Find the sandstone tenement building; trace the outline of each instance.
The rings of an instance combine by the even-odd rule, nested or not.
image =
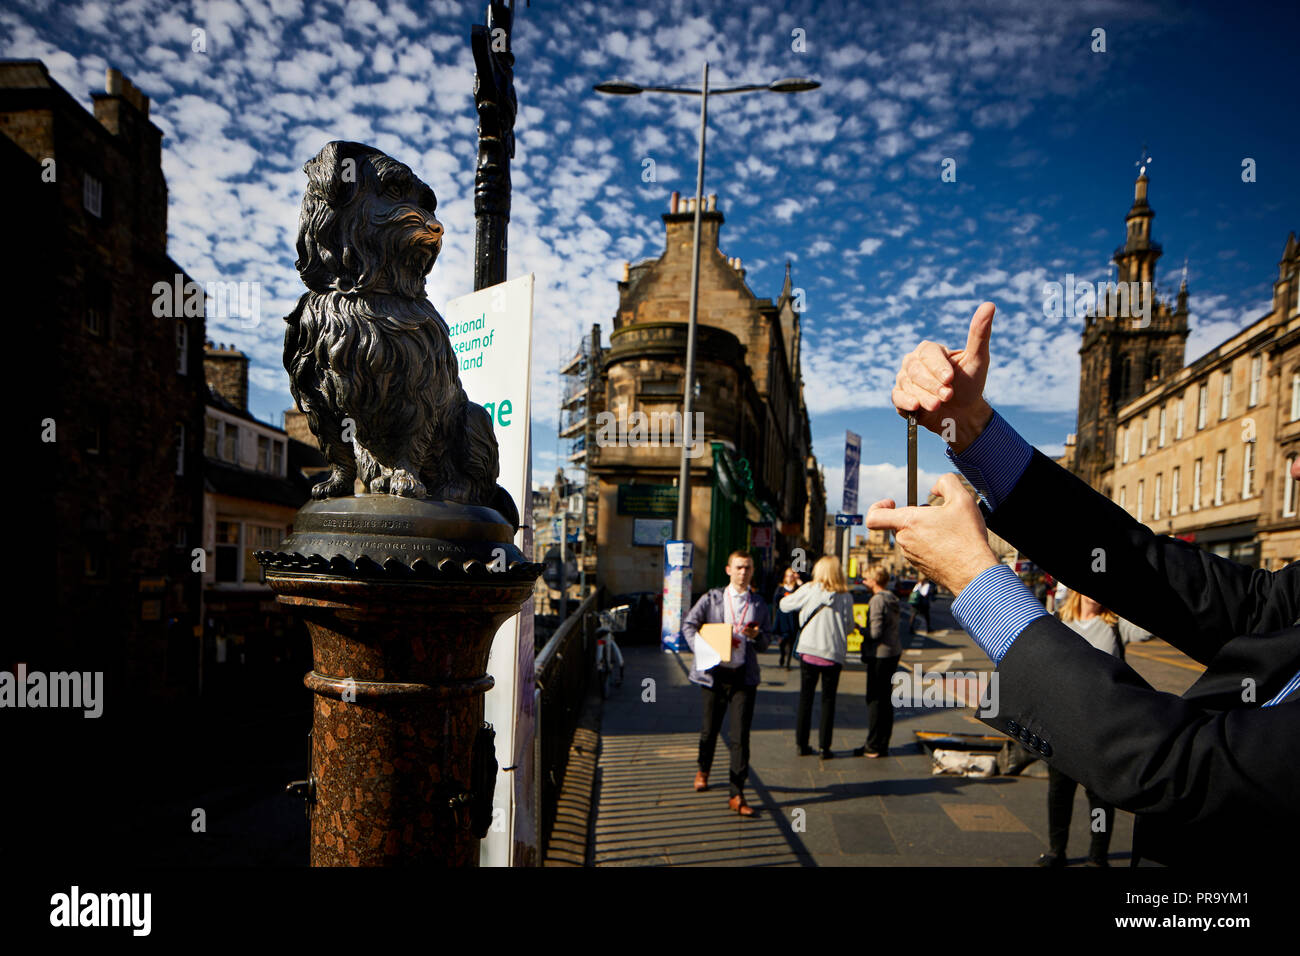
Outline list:
[[[1078,437],[1067,441],[1064,463],[1155,531],[1189,540],[1215,553],[1254,566],[1273,570],[1300,557],[1300,485],[1289,478],[1289,464],[1300,452],[1300,307],[1297,303],[1300,247],[1293,232],[1284,243],[1269,312],[1189,365],[1183,366],[1189,315],[1186,279],[1174,304],[1159,301],[1146,328],[1131,317],[1089,315],[1083,333]],[[1146,203],[1146,177],[1142,175],[1128,220],[1128,240],[1114,255],[1122,278],[1136,275],[1151,283],[1160,247],[1149,238],[1152,213]]]
[[[0,156],[23,229],[22,244],[34,271],[16,271],[14,280],[39,288],[40,310],[16,322],[31,339],[11,358],[29,365],[35,383],[27,394],[38,479],[28,484],[38,525],[31,600],[42,616],[29,647],[16,641],[30,668],[105,671],[105,693],[119,710],[130,702],[192,689],[197,678],[200,576],[192,570],[192,549],[199,547],[203,494],[202,444],[205,390],[203,371],[204,315],[156,309],[155,282],[190,281],[167,253],[167,189],[161,166],[161,131],[149,120],[149,100],[116,70],[108,70],[105,92],[93,94],[93,116],[53,79],[40,61],[0,62]]]
[[[680,201],[675,193],[665,214],[666,242],[662,256],[627,266],[609,344],[599,355],[599,400],[588,405],[611,413],[622,436],[643,416],[679,423],[685,387],[695,388],[694,406],[703,424],[698,456],[691,461],[691,538],[695,545],[694,591],[722,584],[727,553],[738,546],[754,548],[760,584],[799,547],[813,560],[822,553],[826,506],[823,479],[814,456],[800,370],[800,318],[788,265],[783,287],[775,301],[758,297],[748,287],[742,262],[719,251],[719,232],[724,220],[713,195],[706,198],[702,218],[695,383],[684,383],[695,201]],[[585,448],[584,462],[595,488],[599,582],[614,593],[662,590],[662,539],[675,514],[681,444],[633,445],[632,441],[601,441],[597,429]]]

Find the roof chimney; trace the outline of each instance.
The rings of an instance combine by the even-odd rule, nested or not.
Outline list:
[[[679,210],[680,193],[677,190],[671,193],[669,210],[671,214],[676,214]]]

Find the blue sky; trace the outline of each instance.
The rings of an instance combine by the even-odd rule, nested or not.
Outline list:
[[[904,429],[887,398],[900,357],[924,337],[959,346],[977,303],[997,302],[989,396],[1033,443],[1055,453],[1074,426],[1081,319],[1044,317],[1042,286],[1067,274],[1102,282],[1111,252],[1121,241],[1140,147],[1148,144],[1155,238],[1165,246],[1157,277],[1162,294],[1175,291],[1186,256],[1191,300],[1190,360],[1266,312],[1287,232],[1300,229],[1294,65],[1300,18],[1283,4],[1143,2],[853,3],[535,3],[517,11],[514,39],[520,109],[509,272],[537,274],[533,407],[534,478],[547,481],[556,464],[557,360],[594,321],[610,330],[623,263],[659,255],[668,194],[694,191],[696,101],[668,96],[599,97],[591,84],[618,75],[646,84],[695,85],[706,57],[718,86],[810,75],[824,87],[796,96],[753,94],[712,100],[706,191],[720,194],[723,253],[742,258],[755,294],[775,298],[787,258],[806,296],[804,376],[816,452],[826,470],[831,511],[839,506],[845,428],[863,435],[861,500],[904,493]],[[40,59],[86,107],[114,65],[153,99],[152,119],[163,129],[171,256],[200,281],[257,281],[262,285],[262,320],[255,328],[209,319],[209,339],[236,344],[252,356],[252,410],[272,422],[291,404],[280,356],[284,315],[302,290],[292,260],[304,161],[335,137],[372,143],[411,165],[434,188],[448,235],[428,287],[436,305],[471,290],[475,136],[469,28],[483,14],[480,3],[295,2],[291,0],[85,3],[20,2],[0,12],[0,56]],[[947,469],[938,437],[923,436],[920,458],[924,481]],[[192,51],[193,29],[206,30],[206,53]],[[956,162],[956,182],[940,181],[945,157]],[[1256,160],[1257,182],[1241,181],[1246,157]],[[645,158],[655,159],[656,182],[642,182]],[[1105,53],[1092,51],[1094,29],[1105,29]]]

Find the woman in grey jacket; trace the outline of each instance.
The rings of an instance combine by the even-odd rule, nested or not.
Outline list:
[[[797,611],[800,630],[795,652],[801,657],[801,685],[796,737],[797,750],[802,756],[816,753],[809,745],[812,703],[818,680],[822,682],[822,701],[819,744],[823,759],[832,759],[831,745],[833,730],[835,702],[840,673],[847,657],[847,636],[854,627],[852,598],[838,558],[827,554],[814,564],[812,581],[780,600],[781,611]]]

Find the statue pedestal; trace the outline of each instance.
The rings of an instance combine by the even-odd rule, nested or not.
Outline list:
[[[313,643],[314,669],[304,680],[313,693],[312,769],[305,794],[311,802],[311,862],[312,866],[477,865],[480,841],[491,822],[496,766],[492,731],[483,724],[483,695],[494,683],[486,668],[491,642],[499,626],[526,602],[541,566],[526,561],[512,542],[513,528],[490,509],[378,495],[313,502],[300,510],[292,533],[277,552],[257,553],[278,600],[305,621]]]

